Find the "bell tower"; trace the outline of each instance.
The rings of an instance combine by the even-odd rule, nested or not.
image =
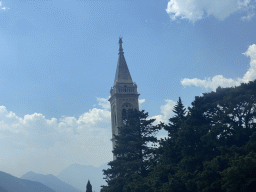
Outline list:
[[[137,86],[132,80],[126,61],[124,57],[124,54],[122,46],[122,38],[119,38],[119,48],[118,59],[115,77],[114,84],[110,91],[110,97],[109,101],[111,106],[111,113],[112,133],[112,137],[113,139],[113,135],[118,135],[118,127],[122,127],[123,125],[123,120],[126,116],[126,114],[127,110],[132,108],[135,109],[139,110],[138,99],[139,95],[137,91]],[[115,147],[115,142],[116,141],[112,140],[113,148]],[[115,160],[115,155],[114,158]]]

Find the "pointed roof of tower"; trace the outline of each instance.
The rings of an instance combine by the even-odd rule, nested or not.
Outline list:
[[[119,54],[117,66],[115,78],[114,85],[118,83],[133,83],[128,67],[126,63],[126,61],[124,57],[124,54],[122,46],[122,38],[119,38],[119,51],[118,55]]]

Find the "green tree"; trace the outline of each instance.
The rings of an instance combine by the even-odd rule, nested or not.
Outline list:
[[[131,128],[141,125],[145,126],[146,124],[141,123],[142,115],[135,115],[138,120],[132,120],[132,115],[128,118],[124,127],[120,129],[120,134],[115,137],[118,144],[113,152],[118,156],[116,160],[108,164],[112,167],[104,172],[108,182],[109,191],[131,191],[135,192],[140,191],[151,192],[181,192],[194,191],[205,192],[254,191],[256,186],[256,121],[256,80],[246,84],[242,84],[238,87],[226,88],[217,88],[216,92],[206,93],[199,97],[196,97],[186,115],[180,97],[174,109],[175,116],[170,119],[170,123],[166,125],[161,124],[157,127],[163,126],[168,132],[169,138],[159,141],[160,146],[157,151],[153,148],[141,148],[141,146],[147,147],[150,142],[156,141],[156,139],[148,140],[144,140],[145,137],[139,136],[142,131],[133,132],[135,130],[144,130]],[[146,145],[142,145],[143,141],[148,141]],[[149,122],[150,127],[152,122]]]
[[[184,122],[186,118],[186,109],[183,104],[180,97],[173,109],[174,115],[173,117],[169,119],[169,123],[167,125],[161,124],[168,133],[169,138],[165,139],[161,139],[159,143],[160,147],[158,149],[157,164],[154,169],[154,171],[150,173],[147,179],[145,179],[144,183],[148,183],[150,185],[150,189],[156,191],[183,191],[184,187],[179,190],[180,186],[176,188],[174,186],[181,182],[177,178],[170,180],[170,175],[175,174],[177,169],[177,164],[180,160],[181,156],[180,151],[180,147],[176,143],[178,136],[178,134],[181,129]],[[170,188],[169,183],[172,183]]]
[[[201,97],[196,97],[190,109],[189,107],[189,114],[181,131],[179,134],[178,142],[178,146],[181,146],[182,159],[178,164],[179,168],[177,172],[182,172],[181,177],[182,180],[185,184],[188,191],[226,191],[231,185],[232,181],[228,178],[233,176],[228,174],[222,170],[230,170],[230,166],[234,166],[234,156],[239,156],[243,157],[251,151],[246,148],[251,136],[256,130],[254,119],[256,118],[256,81],[245,84],[241,84],[241,86],[232,88],[218,88],[216,92],[206,93]],[[237,184],[243,182],[242,177],[238,177]],[[241,170],[237,170],[237,175],[242,174]],[[239,191],[243,188],[237,188],[232,191]],[[248,183],[248,185],[253,185],[253,180],[252,183]],[[254,146],[252,142],[250,146]],[[251,159],[255,157],[250,156]]]
[[[88,181],[86,187],[86,192],[92,192],[92,186],[89,180]]]
[[[178,164],[179,172],[183,172],[181,178],[189,191],[223,191],[223,175],[219,175],[223,170],[229,167],[233,157],[237,153],[247,153],[243,148],[249,140],[250,136],[256,128],[253,120],[256,116],[256,102],[255,98],[256,94],[256,81],[233,88],[218,88],[215,92],[205,93],[200,97],[196,97],[190,109],[189,107],[189,114],[181,131],[179,134],[178,142],[178,146],[181,146],[182,159]]]
[[[223,178],[222,181],[222,187],[226,192],[241,191],[251,192],[255,191],[256,183],[256,153],[252,151],[247,155],[245,156],[237,156],[230,162],[230,166],[224,170],[220,173]]]
[[[185,119],[186,111],[186,109],[183,104],[180,97],[179,98],[179,99],[174,107],[173,111],[175,114],[174,116],[169,119],[169,124],[163,128],[167,131],[168,131],[168,136],[173,138],[177,137],[177,134],[181,127],[181,123],[183,123]]]
[[[152,119],[148,119],[148,114],[143,111],[139,111],[135,109],[131,110],[128,110],[125,123],[123,127],[118,128],[119,132],[118,135],[114,135],[114,138],[116,145],[112,153],[116,156],[116,159],[107,164],[111,167],[108,169],[103,171],[108,186],[103,187],[104,190],[109,191],[119,191],[119,192],[132,190],[132,188],[137,186],[127,184],[136,181],[138,177],[146,177],[152,169],[154,165],[155,150],[155,144],[157,141],[156,134],[159,130],[159,126],[154,126],[152,123],[156,120]]]
[[[170,138],[161,141],[159,151],[160,155],[157,165],[147,178],[144,178],[144,182],[149,184],[151,191],[181,191],[190,191],[213,192],[217,191],[221,192],[228,191],[249,191],[255,188],[256,183],[254,174],[256,158],[255,154],[256,148],[256,80],[245,84],[241,84],[241,86],[229,88],[218,88],[216,92],[206,93],[199,97],[195,97],[191,107],[189,107],[187,115],[181,120],[177,112],[175,115],[165,127]],[[178,104],[174,107],[178,108]]]

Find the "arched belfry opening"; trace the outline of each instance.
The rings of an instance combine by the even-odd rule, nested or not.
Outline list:
[[[112,139],[113,149],[115,146],[115,142],[113,139],[113,134],[117,135],[118,133],[118,127],[120,127],[124,126],[125,120],[127,117],[127,111],[130,109],[135,109],[139,110],[139,108],[138,99],[139,95],[137,91],[137,86],[132,80],[126,61],[124,55],[122,44],[123,43],[122,38],[119,38],[119,46],[118,59],[114,83],[113,87],[111,87],[110,92],[110,97],[109,101],[111,106],[111,112],[112,134]],[[115,160],[115,155],[114,158]]]

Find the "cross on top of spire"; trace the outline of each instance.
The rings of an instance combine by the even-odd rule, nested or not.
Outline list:
[[[119,53],[123,53],[122,42],[123,44],[122,40],[122,37],[119,37]]]

